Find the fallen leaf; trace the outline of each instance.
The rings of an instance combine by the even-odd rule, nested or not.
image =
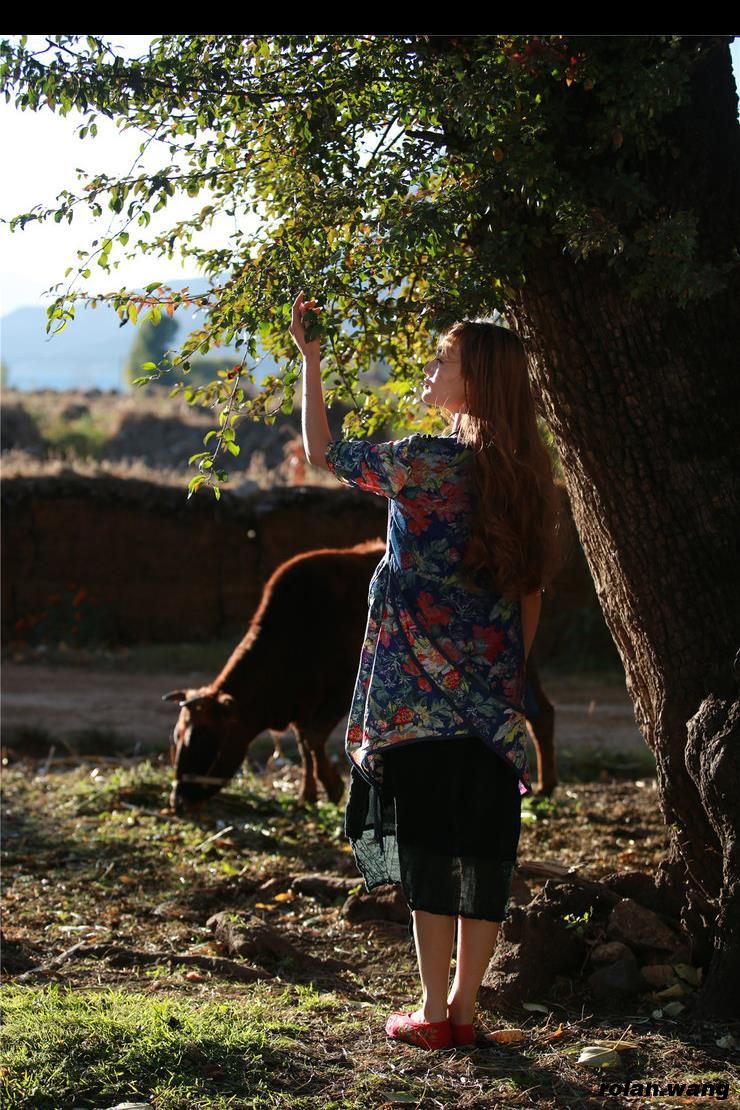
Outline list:
[[[654,993],[654,998],[664,999],[679,998],[684,996],[686,992],[681,983],[677,983]]]
[[[576,1063],[591,1067],[607,1067],[620,1062],[619,1054],[613,1050],[601,1048],[597,1045],[583,1047]]]
[[[670,1017],[674,1017],[685,1009],[684,1004],[679,1001],[672,1001],[663,1007],[663,1013]]]
[[[698,986],[700,979],[700,969],[685,963],[680,963],[673,966],[673,970],[680,979],[692,986]]]
[[[499,1043],[510,1043],[524,1039],[526,1035],[524,1030],[517,1028],[507,1028],[493,1031],[486,1035],[486,1039],[492,1041]]]

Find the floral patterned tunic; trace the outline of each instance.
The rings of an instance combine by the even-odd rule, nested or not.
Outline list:
[[[345,755],[376,792],[383,783],[382,750],[422,739],[477,735],[516,770],[520,794],[531,793],[523,704],[525,672],[520,602],[511,603],[495,592],[489,570],[478,572],[475,590],[462,582],[459,569],[471,528],[472,449],[460,444],[455,433],[443,437],[416,433],[407,438],[375,444],[363,439],[330,441],[325,455],[329,470],[343,483],[390,499],[386,550],[372,577],[368,597],[369,612],[345,739]]]

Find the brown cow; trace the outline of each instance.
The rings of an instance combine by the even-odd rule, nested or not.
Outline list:
[[[320,549],[294,556],[277,568],[268,580],[248,630],[218,676],[207,686],[169,691],[162,699],[179,701],[180,713],[173,730],[170,748],[176,775],[169,803],[177,810],[197,806],[216,794],[236,773],[252,740],[263,731],[295,728],[303,770],[299,801],[316,802],[318,776],[330,801],[339,802],[344,792],[345,780],[325,755],[326,738],[349,710],[367,618],[369,582],[386,545],[375,539],[346,549]],[[542,690],[530,652],[524,706],[536,750],[540,793],[550,793],[557,783],[553,745],[554,709]]]

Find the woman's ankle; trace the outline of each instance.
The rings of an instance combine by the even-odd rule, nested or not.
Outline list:
[[[448,1000],[448,1017],[451,1022],[456,1025],[462,1025],[473,1024],[475,1012],[475,1001],[468,1003],[456,999]]]

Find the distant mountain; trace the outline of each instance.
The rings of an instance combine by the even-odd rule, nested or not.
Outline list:
[[[130,391],[122,379],[122,371],[135,335],[135,327],[129,323],[121,328],[119,317],[107,303],[94,309],[75,304],[76,316],[60,334],[52,337],[46,333],[46,309],[42,306],[32,306],[16,309],[0,318],[0,357],[7,368],[6,387],[10,389],[29,390],[46,389],[59,390],[99,388],[103,390]],[[204,293],[209,287],[209,282],[202,278],[164,282],[177,291],[187,285],[193,293]],[[175,341],[178,345],[194,325],[192,308],[176,310],[175,321],[180,316],[182,323]],[[276,372],[275,361],[266,357],[260,365],[257,377]],[[212,358],[230,351],[238,358],[244,353],[233,348],[219,347],[210,352]]]

